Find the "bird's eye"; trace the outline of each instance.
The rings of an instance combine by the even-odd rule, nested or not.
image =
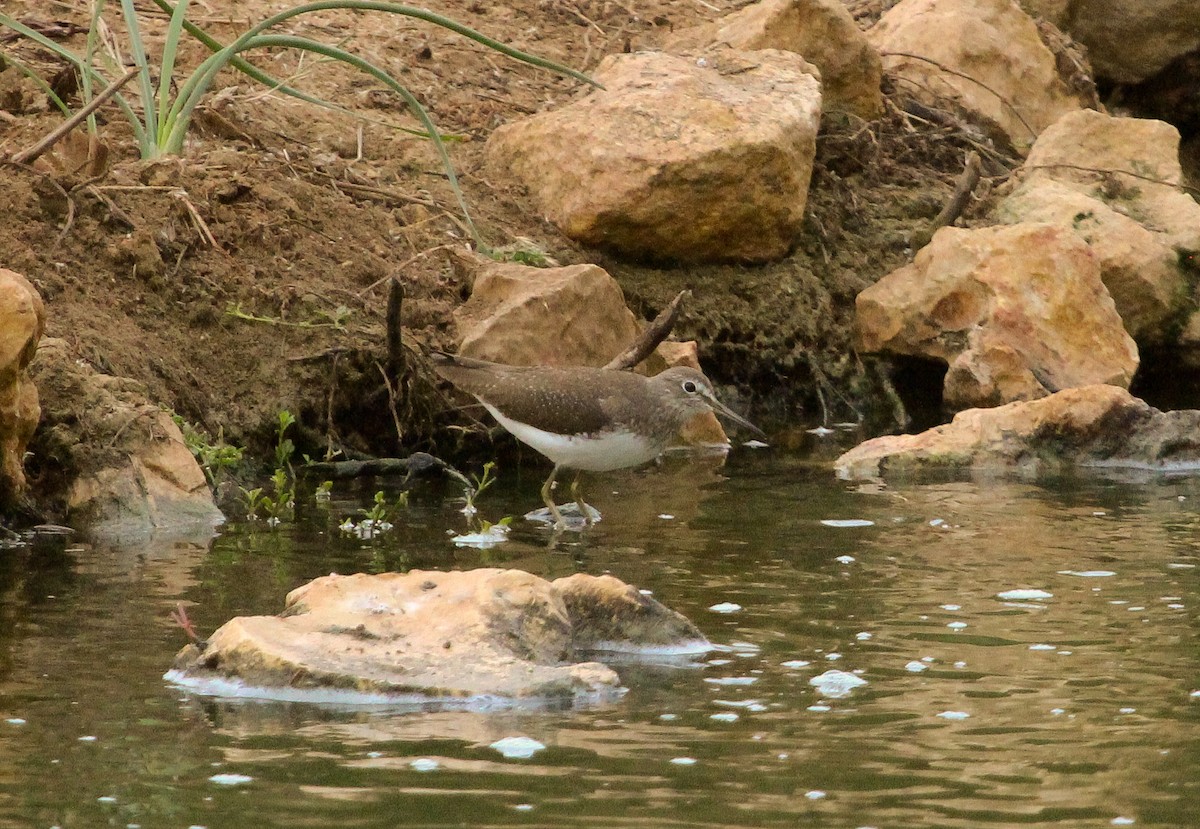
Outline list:
[[[697,391],[697,386],[695,382],[690,380],[687,380],[682,383],[683,390],[689,394],[695,394]]]

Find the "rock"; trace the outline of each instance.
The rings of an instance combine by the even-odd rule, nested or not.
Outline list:
[[[1174,249],[1181,252],[1200,251],[1200,205],[1181,188],[1182,174],[1179,158],[1180,135],[1174,127],[1164,122],[1148,119],[1120,118],[1089,110],[1081,110],[1064,116],[1043,132],[1017,174],[1023,182],[1049,179],[1103,201],[1112,208],[1158,234]]]
[[[1065,390],[1033,402],[1015,402],[1001,407],[960,411],[952,422],[915,435],[886,436],[867,441],[838,458],[834,466],[840,478],[856,479],[948,469],[1002,470],[1013,469],[1034,472],[1050,472],[1072,466],[1125,467],[1164,469],[1200,466],[1200,410],[1159,412],[1123,389],[1104,384]]]
[[[494,175],[522,182],[533,196],[537,209],[572,239],[637,259],[684,262],[767,262],[787,255],[802,225],[820,115],[820,86],[812,66],[795,54],[773,50],[746,52],[728,50],[696,58],[646,52],[606,57],[593,76],[607,88],[561,108],[500,127],[488,140],[487,158]]]
[[[1161,345],[1177,330],[1187,307],[1192,305],[1188,292],[1188,280],[1180,265],[1179,256],[1167,243],[1164,235],[1151,231],[1131,218],[1115,210],[1103,201],[1055,181],[1038,179],[1021,186],[1001,203],[993,215],[1002,223],[1048,222],[1072,231],[1087,243],[1098,260],[1102,279],[1128,332],[1139,345]]]
[[[944,386],[944,406],[951,411],[1036,398],[1068,387],[1105,383],[1128,387],[1139,362],[1136,347],[1124,328],[1101,278],[1099,264],[1084,242],[1067,229],[1039,222],[978,229],[941,228],[911,264],[894,271],[857,296],[857,329],[861,351],[928,358],[948,365]]]
[[[598,577],[579,573],[553,581],[551,586],[562,598],[573,629],[573,644],[575,648],[589,650],[645,652],[660,649],[674,653],[694,648],[707,652],[710,645],[697,627],[685,617],[616,578],[608,575]]]
[[[44,306],[38,293],[25,277],[11,270],[0,268],[0,513],[8,511],[23,497],[27,487],[23,464],[26,448],[39,422],[40,412],[38,388],[30,378],[28,368],[35,355],[45,324]]]
[[[1098,77],[1125,84],[1137,83],[1157,74],[1175,59],[1200,49],[1200,0],[1147,0],[1135,3],[1116,0],[1026,0],[1023,5],[1046,18],[1086,46]]]
[[[231,680],[276,691],[294,688],[345,690],[371,694],[418,695],[422,699],[465,702],[486,697],[587,700],[617,696],[620,678],[609,668],[594,662],[568,662],[578,644],[660,645],[669,649],[707,649],[707,641],[684,619],[611,577],[576,576],[553,583],[519,570],[479,569],[465,572],[412,571],[405,573],[321,577],[289,593],[281,616],[236,617],[214,632],[203,651],[192,645],[180,651],[169,679],[199,686],[212,680]],[[607,611],[619,611],[621,619],[606,617]]]
[[[822,105],[825,112],[844,110],[868,120],[878,118],[883,111],[880,87],[882,68],[880,57],[841,0],[761,0],[713,22],[683,30],[667,38],[663,46],[669,51],[703,49],[714,44],[745,51],[773,49],[795,52],[819,68],[822,87]]]
[[[61,492],[43,493],[43,497],[61,499],[69,520],[87,525],[90,536],[128,539],[155,534],[192,533],[197,526],[214,526],[224,519],[214,502],[203,472],[184,442],[180,429],[166,412],[148,401],[144,388],[135,381],[101,374],[74,357],[66,341],[51,338],[43,341],[32,369],[41,390],[45,415],[36,443],[43,464],[57,464],[52,480],[66,479]]]
[[[1079,109],[1082,103],[1059,76],[1054,55],[1040,39],[1036,23],[1011,0],[904,0],[891,8],[867,34],[882,56],[885,71],[899,80],[901,88],[929,106],[943,106],[950,100],[988,131],[990,135],[1020,149],[1028,146],[1046,128],[1064,114]]]
[[[620,285],[601,267],[591,264],[552,268],[536,268],[513,263],[483,263],[476,272],[471,297],[455,314],[461,338],[459,354],[509,365],[603,366],[638,339],[642,326],[626,305]],[[659,359],[653,369],[665,369],[665,361]]]

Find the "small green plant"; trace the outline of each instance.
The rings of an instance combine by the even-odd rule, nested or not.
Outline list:
[[[373,11],[419,19],[457,33],[516,60],[595,84],[589,77],[560,64],[517,50],[444,16],[420,8],[371,0],[326,0],[301,4],[279,12],[250,27],[226,46],[187,19],[188,0],[152,0],[161,9],[170,14],[163,48],[156,65],[148,57],[134,0],[118,0],[124,20],[129,61],[136,70],[137,105],[120,92],[107,89],[133,129],[143,159],[181,153],[193,113],[223,68],[233,67],[270,88],[320,106],[335,108],[332,104],[294,89],[256,68],[241,56],[246,51],[265,48],[295,49],[344,63],[378,80],[398,95],[419,121],[426,137],[431,138],[473,238],[481,248],[486,248],[472,222],[441,134],[418,99],[392,76],[363,59],[336,46],[293,35],[267,33],[299,15],[328,10]],[[84,54],[76,53],[7,14],[0,13],[0,24],[57,55],[77,70],[85,108],[92,99],[95,87],[111,88],[127,62],[112,40],[101,35],[107,27],[103,20],[104,0],[94,0],[90,29]],[[177,74],[176,58],[184,31],[201,41],[213,53],[187,75]],[[69,115],[71,109],[39,78],[55,105]],[[96,134],[96,118],[88,116],[89,131]],[[22,71],[36,78],[24,63],[12,61]]]
[[[343,533],[355,536],[362,540],[371,540],[393,529],[397,515],[408,507],[408,491],[402,492],[394,503],[389,503],[386,495],[382,490],[375,493],[373,506],[369,509],[360,509],[359,513],[363,516],[361,520],[355,521],[348,517],[339,527]]]
[[[477,514],[478,510],[475,504],[476,499],[486,491],[497,480],[494,471],[496,465],[494,461],[488,461],[484,466],[481,475],[472,474],[469,481],[464,484],[464,491],[465,505],[461,511],[470,518]]]
[[[296,494],[296,482],[291,467],[291,462],[295,449],[294,443],[286,434],[288,428],[296,422],[294,416],[284,409],[279,413],[275,449],[275,468],[270,481],[270,492],[264,487],[242,490],[248,517],[265,517],[268,526],[274,528],[284,521],[293,519]]]
[[[184,438],[185,445],[197,460],[203,470],[211,488],[216,489],[225,470],[232,470],[241,464],[243,457],[243,449],[224,443],[223,430],[219,430],[215,441],[203,430],[188,422],[178,414],[171,413],[172,418],[179,428]]]

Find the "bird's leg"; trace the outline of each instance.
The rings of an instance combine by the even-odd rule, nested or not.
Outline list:
[[[580,473],[577,473],[571,486],[571,493],[576,505],[583,517],[585,526],[592,526],[592,521],[589,506],[585,503],[582,497],[580,485]]]
[[[557,506],[553,498],[552,491],[556,476],[560,467],[556,464],[540,491],[544,502],[554,520],[554,525],[556,529],[565,529],[566,523]]]

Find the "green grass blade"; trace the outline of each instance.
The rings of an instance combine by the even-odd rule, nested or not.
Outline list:
[[[127,35],[134,64],[140,71],[138,76],[145,129],[144,133],[153,144],[149,147],[143,144],[143,157],[146,157],[146,150],[150,149],[152,154],[157,155],[157,113],[155,107],[156,97],[147,56],[141,36],[140,23],[133,0],[120,0],[127,28]]]
[[[173,77],[178,45],[189,0],[180,0],[172,13],[166,34],[161,61],[158,95],[158,131],[155,138],[160,145],[170,130],[171,125],[167,118],[172,101],[170,96],[171,82]]]
[[[104,0],[94,0],[91,15],[83,60],[87,67],[93,67],[97,44],[99,37],[99,27],[101,15],[104,5]],[[81,99],[85,107],[92,99],[93,93],[91,72],[79,69]],[[98,127],[94,114],[88,117],[87,121],[89,134],[98,135]]]
[[[9,28],[61,58],[77,68],[83,74],[90,76],[91,81],[105,88],[110,83],[104,75],[88,64],[76,53],[23,24],[6,14],[0,12],[0,25]],[[125,98],[118,93],[114,98],[129,121],[139,144],[144,144],[145,134],[139,118]]]
[[[71,115],[71,109],[53,90],[50,84],[43,79],[34,69],[7,52],[0,51],[0,63],[11,65],[35,83],[38,87],[64,115]]]

